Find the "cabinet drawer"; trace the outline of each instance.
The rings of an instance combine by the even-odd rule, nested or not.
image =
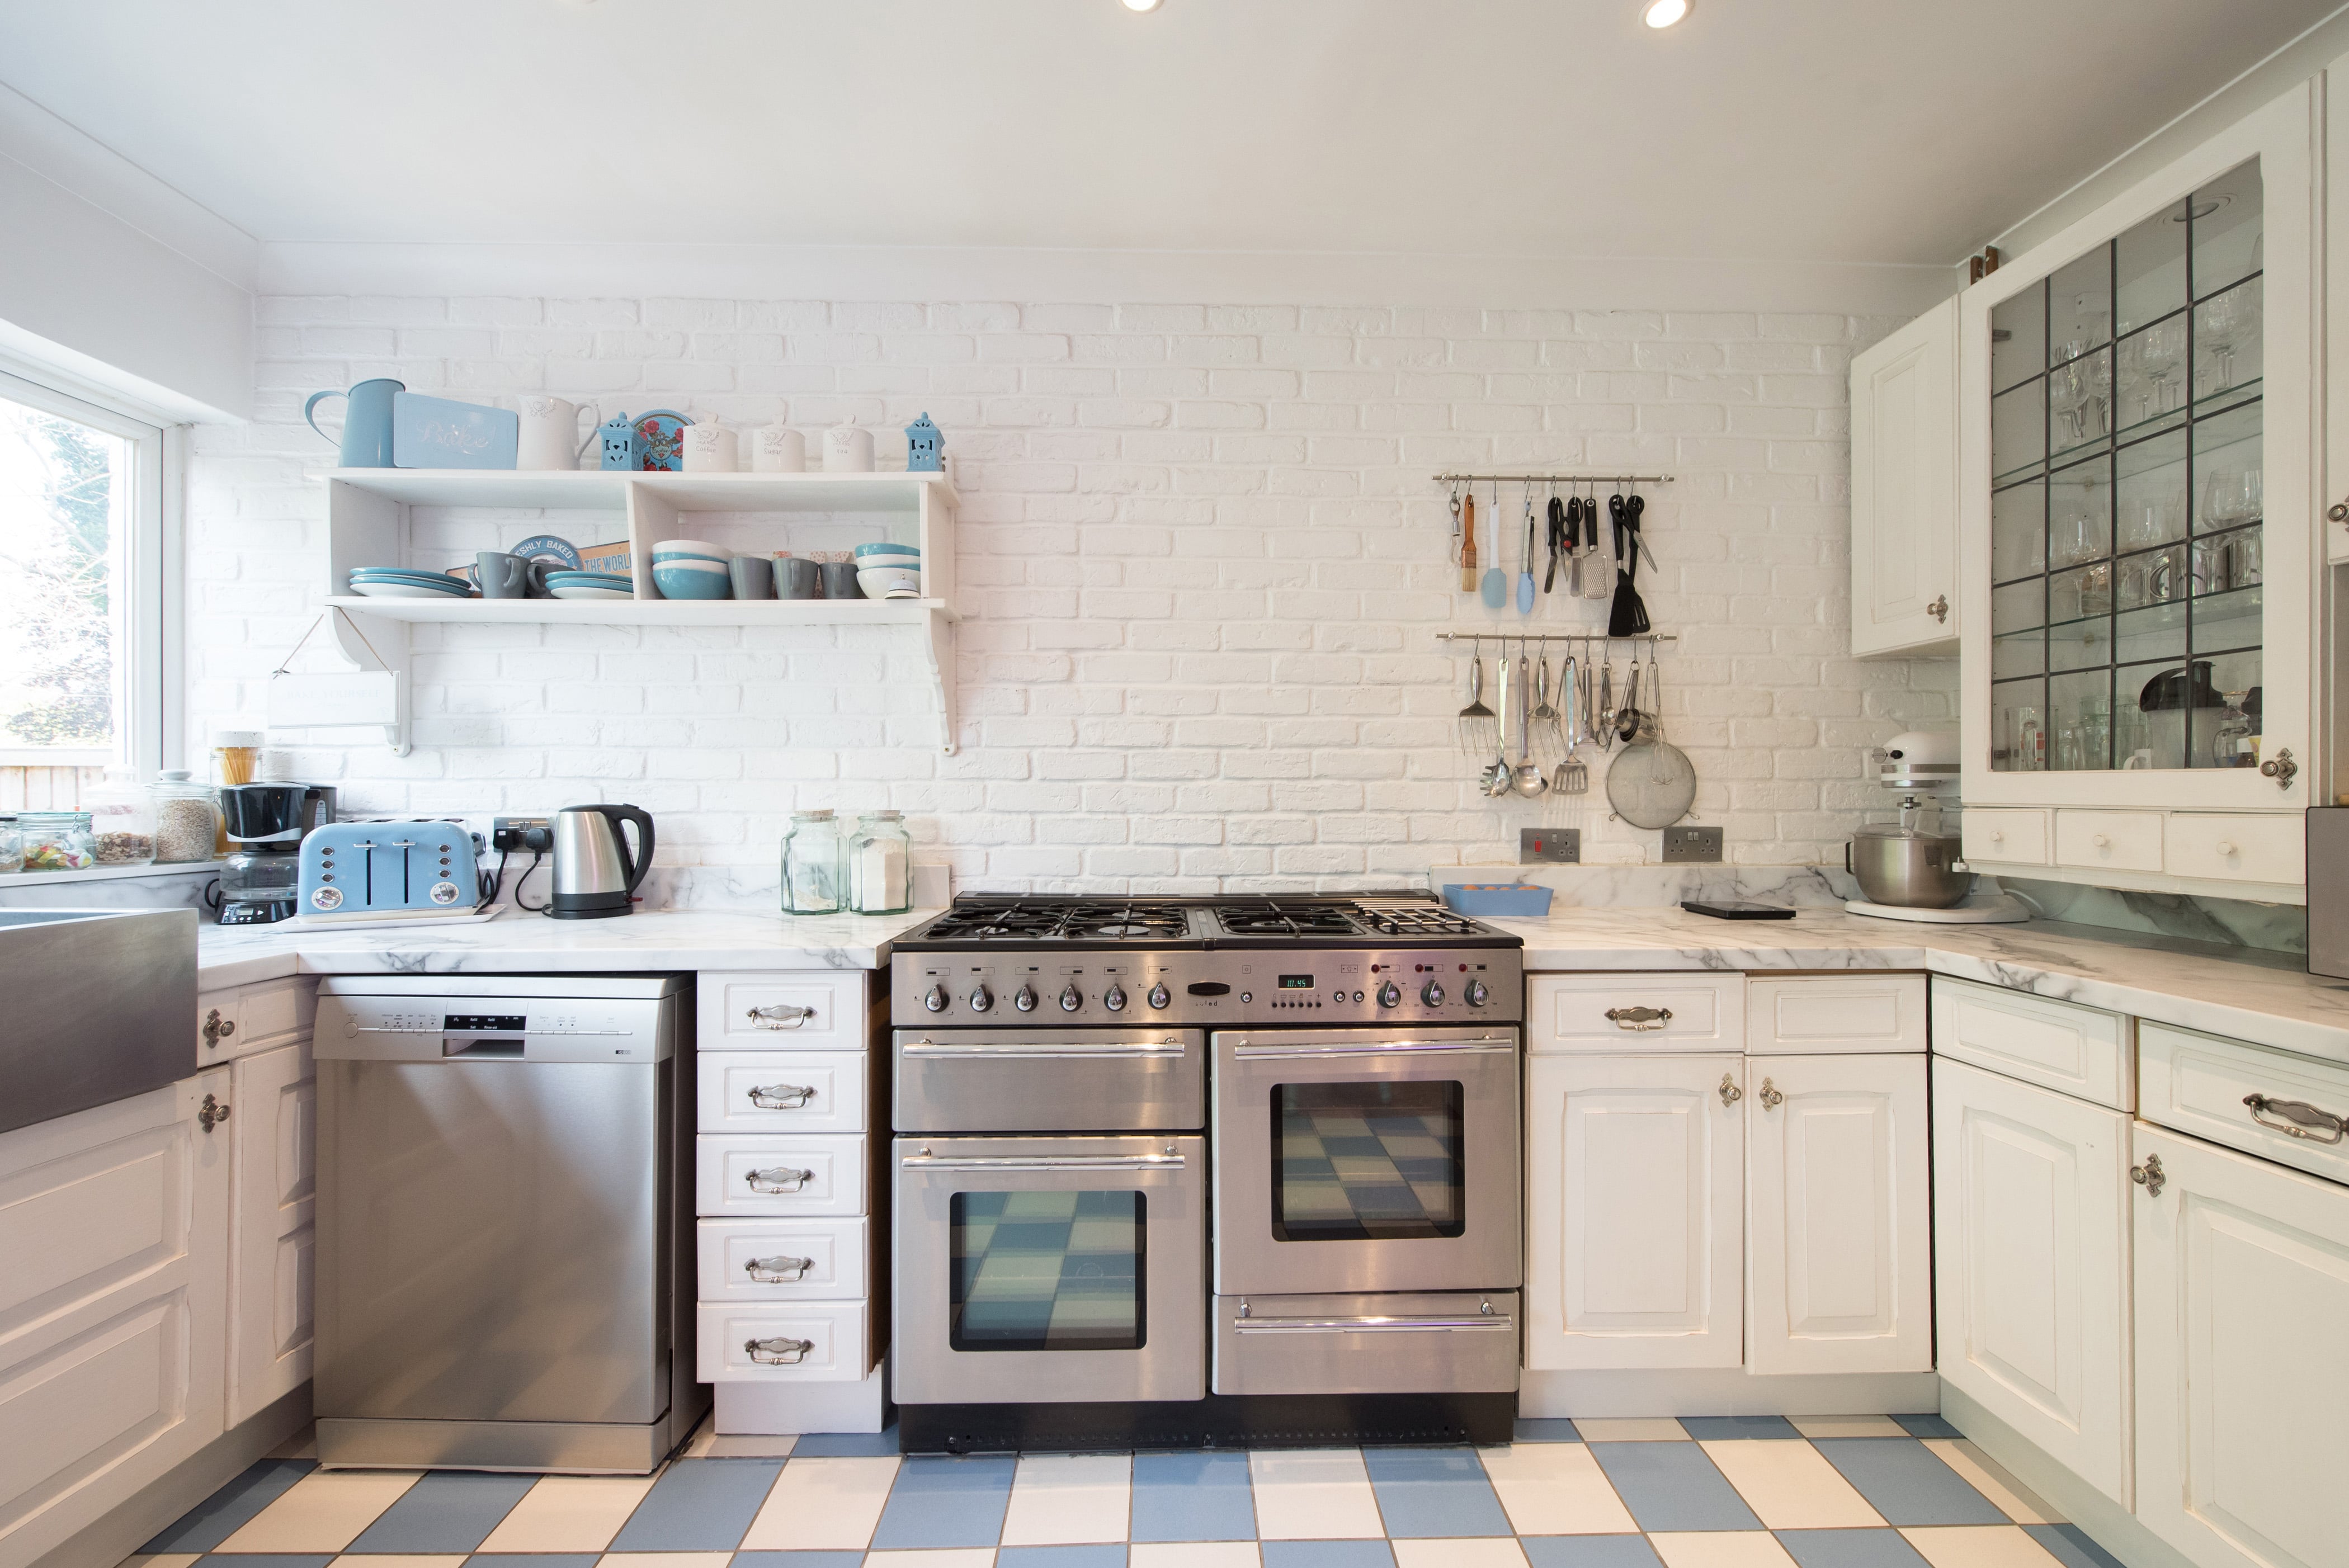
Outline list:
[[[1630,1050],[1741,1051],[1744,1047],[1745,982],[1739,975],[1657,973],[1600,974],[1538,974],[1528,977],[1526,1039],[1529,1052],[1594,1051],[1621,1053]]]
[[[314,1029],[317,985],[316,978],[290,977],[244,986],[202,993],[197,1000],[196,1026],[199,1066],[206,1066],[310,1037]]]
[[[720,1051],[698,1056],[698,1126],[702,1133],[854,1133],[865,1131],[867,1058],[863,1051]]]
[[[1932,976],[1932,1049],[1996,1072],[2124,1111],[2131,1109],[2131,1073],[2126,1020],[2120,1015],[1973,982]]]
[[[1800,1054],[1925,1052],[1929,1044],[1927,980],[1921,974],[1753,979],[1746,988],[1746,1050],[1751,1054]]]
[[[810,971],[806,972],[722,972],[699,975],[697,1044],[698,1049],[857,1048],[866,1044],[865,1002],[867,972]]]
[[[2162,813],[2148,811],[2098,811],[2064,810],[2056,811],[2055,862],[2066,866],[2154,872],[2162,870]]]
[[[2043,810],[1968,808],[1961,814],[1961,845],[1967,859],[2021,864],[2049,864],[2048,813]]]
[[[2349,1183],[2349,1068],[2151,1022],[2139,1022],[2139,1118],[2338,1181]]]
[[[2172,875],[2299,885],[2305,882],[2305,825],[2302,812],[2268,814],[2172,813],[2166,821],[2165,869]]]
[[[705,1303],[697,1307],[697,1375],[702,1382],[831,1382],[861,1380],[871,1368],[867,1333],[868,1309],[863,1303],[807,1303],[759,1307]]]
[[[765,1216],[858,1216],[866,1212],[866,1140],[861,1136],[761,1136],[736,1134],[703,1135],[697,1139],[697,1205],[699,1215],[714,1218]]]
[[[704,1220],[698,1222],[698,1298],[706,1303],[749,1305],[790,1301],[857,1301],[867,1295],[867,1221],[862,1218],[800,1220]]]

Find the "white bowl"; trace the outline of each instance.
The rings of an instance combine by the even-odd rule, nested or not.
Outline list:
[[[634,593],[628,590],[570,584],[553,585],[549,591],[554,598],[568,600],[630,600],[634,598]]]
[[[688,539],[678,539],[655,542],[650,552],[656,557],[671,553],[702,557],[720,562],[730,560],[735,552],[709,542]]]
[[[917,570],[894,567],[862,568],[856,574],[860,588],[867,598],[881,598],[890,596],[919,596],[919,573]]]
[[[922,559],[916,554],[903,554],[874,555],[857,558],[854,563],[860,570],[881,568],[899,568],[918,569]]]
[[[674,558],[653,562],[653,571],[671,571],[669,570],[709,573],[721,576],[730,575],[730,566],[724,562],[691,558]]]

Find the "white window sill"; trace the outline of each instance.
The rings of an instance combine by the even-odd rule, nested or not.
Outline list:
[[[29,886],[191,876],[218,876],[225,861],[216,861],[179,864],[95,867],[79,871],[0,873],[0,892]]]

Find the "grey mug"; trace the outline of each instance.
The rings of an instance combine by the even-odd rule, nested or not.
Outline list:
[[[853,562],[827,562],[821,564],[824,597],[830,599],[855,599],[863,596],[857,579],[857,569]]]
[[[735,600],[762,600],[776,597],[772,565],[767,558],[749,555],[735,555],[729,565]]]
[[[532,584],[531,562],[521,557],[502,552],[486,551],[476,553],[476,566],[481,592],[484,599],[518,599],[529,596]]]
[[[794,557],[780,557],[774,561],[772,569],[778,595],[783,598],[804,600],[823,597],[819,563],[812,560]]]

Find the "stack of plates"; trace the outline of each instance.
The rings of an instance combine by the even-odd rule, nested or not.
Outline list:
[[[626,574],[580,570],[549,572],[546,576],[548,591],[554,598],[571,600],[626,600],[633,598],[632,578]]]
[[[349,574],[350,592],[362,596],[409,598],[470,597],[473,591],[468,583],[447,573],[384,567],[354,568]]]

